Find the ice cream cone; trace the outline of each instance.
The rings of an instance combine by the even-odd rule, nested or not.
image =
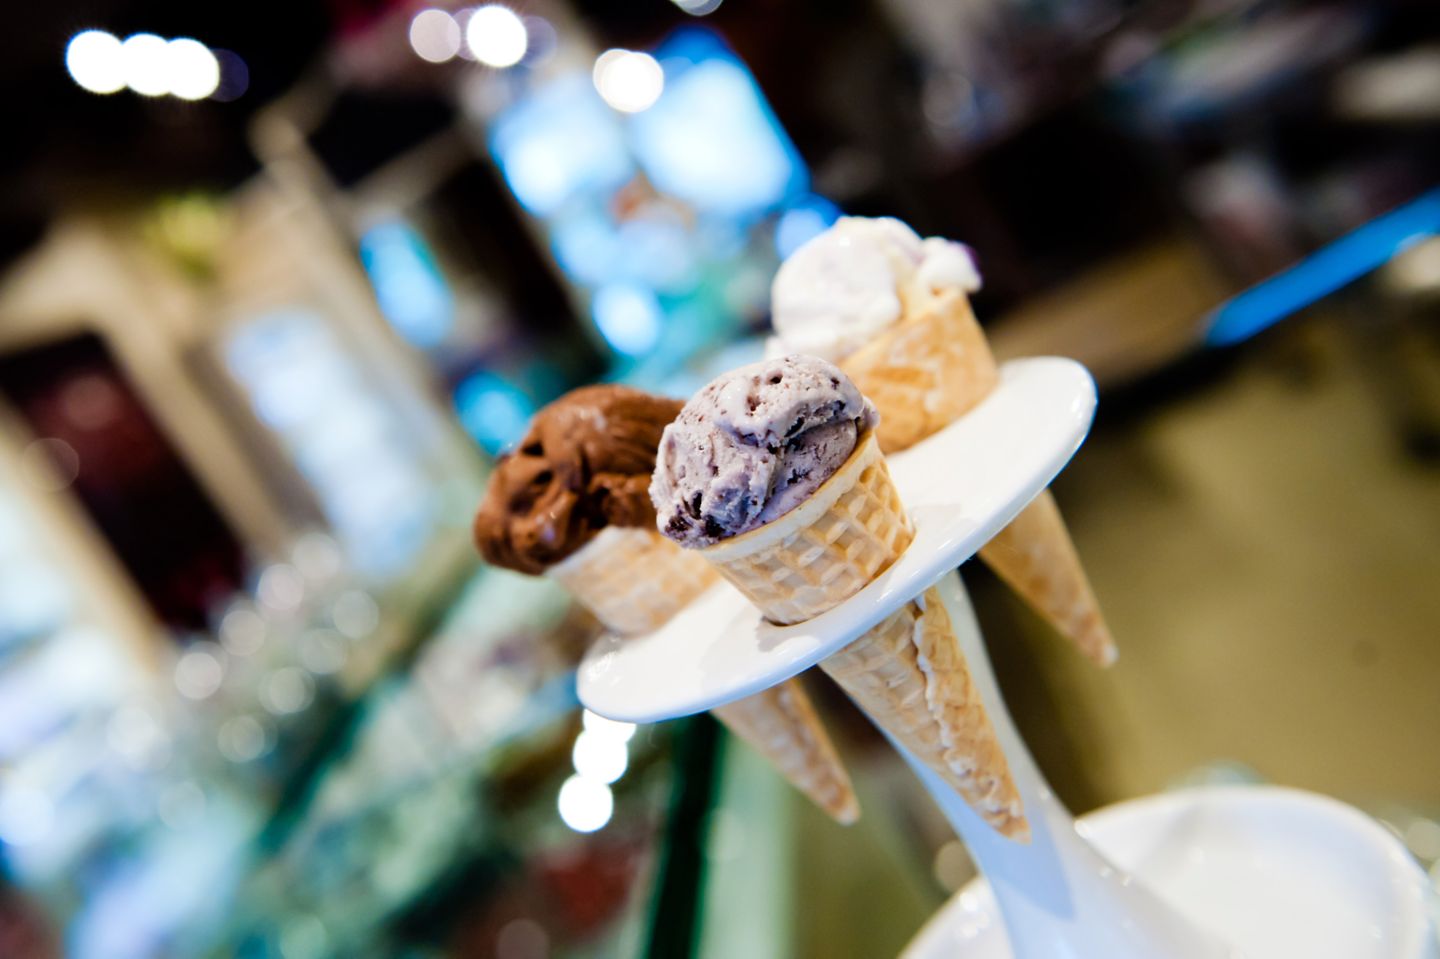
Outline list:
[[[1029,834],[1008,766],[972,684],[948,620],[936,603],[912,602],[851,645],[821,666],[880,724],[960,792],[982,816],[1004,834],[1021,839]],[[768,524],[697,551],[775,622],[785,624],[807,620],[848,599],[895,562],[914,536],[873,431],[862,434],[851,457],[800,505]]]
[[[1029,829],[1003,753],[954,636],[952,623],[933,586],[920,600],[908,604],[855,643],[823,662],[821,667],[878,721],[930,767],[937,770],[994,829],[1021,842],[1029,839]]]
[[[1104,667],[1113,664],[1118,653],[1052,493],[1045,489],[1012,522],[980,550],[979,555],[995,573],[1094,662]]]
[[[973,314],[967,296],[960,290],[945,290],[937,296],[924,289],[904,298],[905,312],[901,321],[838,364],[881,412],[876,433],[883,451],[890,454],[907,448],[950,424],[983,400],[998,384],[998,370],[983,332]]]
[[[868,432],[859,439],[851,456],[801,504],[768,524],[697,551],[756,604],[771,622],[790,624],[810,619],[854,594],[892,564],[914,535],[873,432]]]
[[[876,433],[885,452],[898,452],[939,431],[980,403],[999,383],[996,364],[963,290],[948,288],[936,292],[914,283],[902,297],[905,313],[901,321],[839,364],[881,413]],[[979,551],[982,559],[1035,610],[1095,662],[1107,666],[1115,660],[1117,651],[1058,508],[1048,490],[1027,507],[1016,520]]]
[[[704,559],[675,545],[653,529],[608,527],[568,559],[546,570],[549,576],[562,584],[611,631],[622,636],[643,634],[658,628],[717,580],[715,571]],[[733,733],[763,754],[788,781],[843,825],[858,819],[859,805],[848,776],[798,677],[758,694],[712,711]]]
[[[744,699],[715,708],[712,713],[736,735],[769,759],[786,779],[841,824],[851,824],[859,818],[859,805],[850,782],[803,686],[797,677]]]
[[[570,557],[546,569],[546,575],[560,583],[601,621],[605,628],[620,636],[640,635],[658,628],[717,580],[713,570],[704,561],[683,551],[652,528],[608,527]]]

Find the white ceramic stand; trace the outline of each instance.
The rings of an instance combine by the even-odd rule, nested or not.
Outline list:
[[[1032,842],[1020,845],[995,834],[934,774],[900,750],[969,847],[988,882],[987,896],[944,909],[906,957],[1007,957],[1011,959],[1258,959],[1371,959],[1362,954],[1250,950],[1247,943],[1289,942],[1281,917],[1251,916],[1237,931],[1208,922],[1205,929],[1186,916],[1214,912],[1177,908],[1102,856],[1076,829],[1075,823],[1049,790],[1006,713],[958,575],[947,575],[1005,526],[1060,471],[1083,439],[1095,410],[1094,385],[1083,368],[1067,360],[1036,359],[1007,363],[996,391],[964,418],[913,449],[890,458],[891,471],[917,529],[913,543],[891,568],[845,603],[805,623],[780,628],[762,622],[757,611],[730,585],[718,585],[652,635],[596,643],[576,676],[581,700],[590,710],[614,719],[645,723],[693,714],[770,687],[820,662],[937,582],[976,682],[1004,747],[1032,827]],[[1280,854],[1312,867],[1321,862],[1347,872],[1359,871],[1377,894],[1361,905],[1316,899],[1315,909],[1341,909],[1360,916],[1370,937],[1386,946],[1373,959],[1436,959],[1423,943],[1433,939],[1424,908],[1423,877],[1395,840],[1357,813],[1329,821],[1302,851]],[[1003,919],[1008,938],[971,934],[994,926],[975,922],[974,901],[987,902]],[[1221,817],[1219,835],[1244,839],[1243,823]],[[1376,859],[1377,832],[1392,844]]]
[[[1357,810],[1325,797],[1280,787],[1217,786],[1166,793],[1119,804],[1079,818],[1075,828],[1111,862],[1116,863],[1202,927],[1215,931],[1256,959],[1433,959],[1437,954],[1434,926],[1425,918],[1433,898],[1419,869],[1392,834]],[[1014,959],[1004,920],[987,880],[979,877],[954,896],[926,925],[905,950],[901,959]]]
[[[1199,929],[1123,871],[1112,865],[1076,833],[1074,821],[1050,790],[1018,734],[1001,699],[970,604],[956,573],[949,575],[938,586],[972,674],[1004,750],[1031,825],[1032,839],[1027,845],[1013,842],[993,831],[940,777],[892,740],[966,844],[981,872],[987,879],[1007,929],[1013,959],[1155,959],[1233,959],[1242,953]]]
[[[1423,871],[1394,836],[1364,815],[1336,801],[1295,790],[1270,787],[1233,787],[1193,790],[1134,801],[1087,817],[1077,826],[1049,788],[1019,736],[1000,696],[974,615],[957,575],[941,581],[940,593],[1026,805],[1034,838],[1025,847],[996,835],[935,774],[900,750],[968,847],[983,876],[951,901],[913,942],[902,959],[1020,959],[1141,956],[1176,957],[1244,956],[1252,959],[1440,959],[1429,911],[1432,897]]]

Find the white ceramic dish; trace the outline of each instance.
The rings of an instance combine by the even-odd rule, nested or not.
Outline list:
[[[1424,874],[1396,837],[1358,811],[1325,797],[1284,788],[1239,786],[1193,790],[1145,798],[1113,806],[1079,819],[1077,828],[1108,860],[1131,874],[1197,925],[1217,934],[1250,959],[1433,959],[1440,954],[1428,917],[1432,894]],[[978,878],[950,900],[905,950],[901,959],[1013,959],[1007,936],[988,883]]]
[[[696,713],[759,691],[804,671],[852,641],[968,558],[1014,518],[1053,479],[1083,441],[1093,417],[1096,399],[1093,381],[1083,366],[1062,358],[1036,358],[1005,363],[998,388],[971,413],[911,450],[888,458],[892,475],[916,526],[916,537],[906,553],[888,570],[844,605],[804,623],[782,628],[763,623],[754,608],[728,584],[715,587],[655,633],[621,640],[607,638],[593,646],[578,672],[579,697],[594,712],[629,722],[651,722]]]

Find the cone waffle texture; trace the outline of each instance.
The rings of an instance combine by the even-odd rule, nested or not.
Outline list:
[[[839,823],[851,824],[859,817],[859,806],[849,778],[821,724],[809,697],[799,679],[792,679],[744,699],[715,708],[712,712],[736,735],[770,759],[785,778]]]
[[[877,435],[885,453],[899,452],[932,435],[977,406],[998,385],[998,371],[987,341],[963,292],[953,288],[936,292],[916,286],[901,292],[906,314],[898,325],[840,363],[880,413]],[[1063,519],[1047,491],[979,553],[981,557],[1014,591],[1094,662],[1107,666],[1116,660],[1116,648]]]
[[[1117,651],[1062,517],[1051,493],[1047,489],[1027,506],[1018,517],[980,550],[980,556],[995,573],[1094,662],[1106,667],[1116,660]]]
[[[866,712],[951,785],[999,833],[1018,840],[1028,840],[1029,833],[1020,798],[988,716],[954,636],[953,625],[933,586],[922,598],[906,605],[856,642],[823,662],[822,667]]]
[[[653,631],[669,619],[716,581],[713,571],[704,561],[680,549],[653,529],[609,527],[570,557],[548,569],[546,574],[562,584],[599,619],[608,630],[623,637]]]
[[[888,453],[904,450],[948,425],[979,403],[998,383],[998,370],[987,342],[963,291],[947,290],[935,295],[927,289],[910,292],[904,298],[907,312],[901,322],[863,348],[845,358],[840,365],[882,414],[876,430],[882,449]]]
[[[562,584],[612,632],[621,636],[641,635],[659,628],[718,579],[712,566],[692,551],[684,550],[654,530],[610,527],[562,563],[547,569],[547,574]],[[858,803],[849,778],[799,679],[712,711],[734,733],[764,755],[788,781],[841,823],[852,823],[859,817]]]
[[[762,527],[697,551],[764,612],[773,623],[789,624],[808,620],[852,596],[892,564],[914,535],[873,432],[862,434],[851,457],[801,505]]]
[[[912,602],[822,665],[876,721],[956,788],[997,830],[1016,839],[1029,836],[1019,801],[1002,752],[972,684],[947,615],[937,602]],[[699,551],[776,623],[792,623],[811,618],[848,599],[896,561],[914,536],[873,433],[864,433],[850,459],[803,504],[766,526]]]

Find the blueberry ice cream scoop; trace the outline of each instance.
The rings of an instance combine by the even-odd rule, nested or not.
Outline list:
[[[723,374],[696,394],[663,433],[650,489],[660,531],[683,546],[697,549],[746,532],[779,518],[805,500],[851,456],[860,435],[877,421],[874,409],[844,373],[830,362],[813,356],[793,355],[770,359]]]

